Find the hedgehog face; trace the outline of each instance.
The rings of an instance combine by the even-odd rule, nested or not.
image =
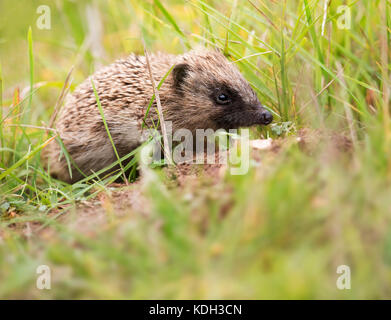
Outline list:
[[[193,125],[198,126],[195,128],[212,128],[216,130],[221,128],[226,130],[257,125],[267,125],[271,123],[273,119],[272,114],[263,107],[259,101],[254,91],[235,66],[228,62],[224,55],[216,51],[191,52],[183,57],[183,61],[174,67],[173,72],[174,87],[183,103],[179,107],[186,108],[186,113],[192,120]]]
[[[262,106],[258,99],[256,98],[251,101],[247,102],[245,98],[235,89],[224,84],[222,84],[210,90],[211,92],[210,99],[214,102],[215,106],[219,111],[214,117],[214,119],[219,126],[227,130],[240,127],[246,127],[254,125],[267,125],[271,123],[273,119],[272,114],[264,108]]]

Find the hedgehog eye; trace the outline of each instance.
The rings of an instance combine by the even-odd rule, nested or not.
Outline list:
[[[223,105],[227,104],[231,102],[231,100],[228,94],[226,93],[219,93],[216,97],[216,102],[219,104]]]

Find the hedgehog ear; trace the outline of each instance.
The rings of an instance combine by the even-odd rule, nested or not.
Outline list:
[[[179,89],[187,75],[189,68],[188,64],[182,63],[181,64],[177,64],[174,68],[172,72],[173,74],[174,83],[174,87]]]

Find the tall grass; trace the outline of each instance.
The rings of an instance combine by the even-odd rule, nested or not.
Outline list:
[[[35,25],[37,1],[6,1],[2,5],[10,10],[0,28],[0,213],[0,297],[45,298],[390,298],[391,230],[389,226],[391,210],[389,198],[391,173],[390,116],[390,2],[386,0],[364,1],[330,1],[325,12],[325,1],[316,0],[272,1],[261,0],[205,1],[156,0],[146,1],[57,1],[50,4],[52,26],[50,30],[39,30]],[[150,50],[180,53],[198,45],[222,48],[228,58],[235,62],[257,93],[262,103],[275,114],[275,123],[269,128],[252,130],[252,138],[273,137],[280,150],[253,154],[251,172],[242,176],[226,176],[213,183],[207,174],[183,182],[168,170],[143,168],[143,181],[114,189],[111,183],[129,169],[137,166],[137,151],[118,160],[112,167],[125,162],[123,169],[110,176],[104,176],[105,169],[71,186],[51,178],[42,167],[39,153],[55,135],[47,127],[72,66],[74,70],[71,91],[100,65],[132,52],[143,53],[142,37]],[[93,28],[86,19],[86,6],[96,6],[104,32],[98,43],[91,43]],[[36,267],[43,263],[52,268],[52,289],[47,291],[36,290]],[[352,274],[352,290],[340,290],[335,286],[338,265],[350,265]],[[338,28],[342,16],[337,9],[346,4],[351,13],[351,29]],[[118,193],[136,197],[130,203],[143,203],[131,207],[126,196],[118,201]],[[299,145],[296,138],[309,131],[309,141]],[[95,44],[104,48],[101,56],[92,51]],[[354,142],[352,147],[345,147],[346,137]]]

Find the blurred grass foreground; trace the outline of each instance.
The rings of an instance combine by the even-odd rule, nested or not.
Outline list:
[[[246,0],[210,1],[153,0],[83,1],[60,0],[47,2],[1,0],[0,8],[0,298],[95,298],[166,299],[234,298],[330,299],[391,298],[391,159],[390,74],[391,4],[389,0],[359,1],[298,0],[286,1]],[[95,179],[70,186],[48,176],[40,161],[40,152],[53,134],[47,127],[69,72],[73,68],[70,91],[98,68],[132,52],[143,54],[142,37],[149,50],[180,54],[195,46],[218,47],[235,63],[256,91],[261,101],[275,113],[275,120],[271,128],[257,128],[251,131],[252,139],[273,138],[272,149],[252,151],[250,172],[235,177],[214,168],[198,167],[189,175],[180,168],[147,168],[144,177],[128,185],[117,185]],[[41,290],[36,285],[41,265],[50,267],[51,288]],[[338,284],[342,275],[349,276],[342,287]]]

